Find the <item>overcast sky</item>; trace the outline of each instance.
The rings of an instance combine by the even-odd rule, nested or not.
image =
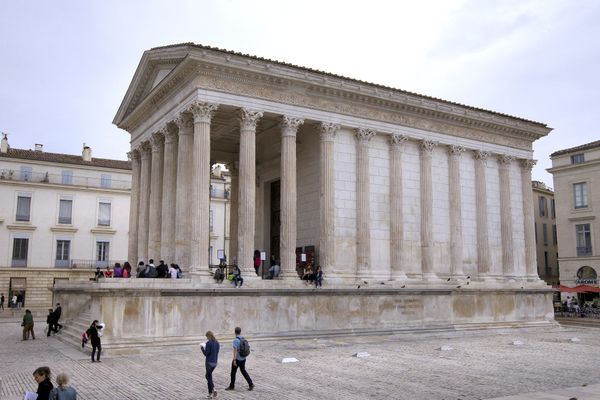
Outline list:
[[[504,1],[454,0],[432,1],[315,1],[183,0],[145,1],[55,1],[0,1],[0,131],[8,133],[11,147],[33,148],[35,143],[43,143],[45,151],[80,154],[83,142],[91,146],[95,157],[125,159],[129,146],[129,134],[111,124],[144,50],[154,47],[184,42],[214,46],[291,63],[546,123],[555,130],[534,144],[534,158],[539,160],[532,176],[552,186],[549,155],[555,151],[600,139],[600,0],[541,1],[514,0]]]

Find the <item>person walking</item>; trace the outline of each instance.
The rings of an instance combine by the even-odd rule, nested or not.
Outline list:
[[[34,324],[33,316],[30,310],[28,309],[27,309],[23,318],[22,324],[23,328],[23,339],[21,340],[28,340],[29,338],[30,333],[31,335],[33,340],[35,340],[35,335],[33,330]]]
[[[3,293],[2,293],[0,297],[0,310],[1,308],[3,312],[4,311],[4,307],[5,297]]]
[[[49,314],[47,316],[47,326],[48,324],[47,331],[47,337],[50,337],[53,329],[54,323],[54,313],[52,309],[50,309],[52,308],[48,309]]]
[[[235,331],[236,336],[232,343],[233,351],[233,358],[232,362],[230,378],[230,382],[229,386],[225,390],[231,391],[235,389],[235,384],[236,374],[239,367],[241,373],[249,385],[248,389],[249,391],[253,390],[255,386],[245,367],[246,363],[246,356],[242,356],[240,353],[240,349],[242,341],[244,338],[241,334],[241,328],[236,326]]]
[[[38,368],[33,372],[33,376],[34,380],[38,383],[37,396],[37,400],[50,400],[50,393],[53,389],[53,385],[51,382],[51,371],[49,367],[44,366]]]
[[[91,358],[92,362],[100,362],[101,348],[101,342],[98,330],[98,326],[99,320],[94,320],[89,328],[86,332],[90,340],[92,347],[92,351]],[[96,360],[93,359],[97,350],[97,355]]]
[[[61,303],[56,303],[56,308],[54,311],[54,320],[53,329],[54,333],[58,333],[62,328],[63,327],[59,322],[60,319],[62,314],[62,308],[60,304]]]
[[[11,301],[11,308],[16,308],[17,302],[17,296],[15,295],[13,295]]]
[[[206,331],[207,342],[201,346],[201,352],[206,356],[205,362],[206,374],[205,376],[207,380],[208,388],[208,394],[207,398],[212,398],[217,396],[217,392],[214,388],[212,374],[217,365],[220,346],[212,331]]]
[[[77,394],[76,390],[68,385],[69,381],[68,375],[64,373],[61,373],[56,376],[56,382],[58,386],[52,389],[49,399],[68,400],[77,400]]]

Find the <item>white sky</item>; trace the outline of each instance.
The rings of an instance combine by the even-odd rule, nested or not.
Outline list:
[[[43,143],[45,151],[80,154],[83,141],[92,147],[94,157],[125,159],[129,146],[129,135],[111,124],[144,50],[154,47],[184,42],[193,42],[278,60],[542,122],[555,129],[552,133],[534,144],[535,158],[539,160],[532,177],[552,185],[552,177],[544,170],[550,166],[549,153],[600,139],[600,2],[592,0],[564,1],[508,0],[504,1],[454,0],[385,1],[271,0],[257,1],[231,0],[57,1],[8,0],[0,2],[0,131],[7,132],[12,147],[33,148],[35,143]]]

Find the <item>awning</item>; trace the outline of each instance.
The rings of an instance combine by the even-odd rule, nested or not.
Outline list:
[[[574,287],[569,287],[562,285],[553,285],[553,290],[562,292],[577,293],[600,293],[600,288],[587,285],[581,285]]]

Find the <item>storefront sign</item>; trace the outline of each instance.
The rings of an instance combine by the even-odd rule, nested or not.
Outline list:
[[[579,285],[581,284],[590,285],[597,285],[598,283],[597,279],[578,279],[574,282]]]

